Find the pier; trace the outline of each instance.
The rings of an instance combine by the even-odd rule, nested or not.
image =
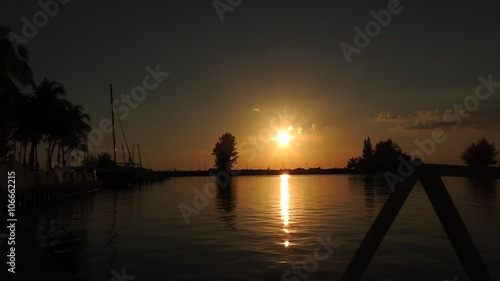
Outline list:
[[[43,248],[39,246],[35,237],[24,230],[17,222],[18,212],[38,204],[51,204],[58,200],[73,196],[81,195],[99,190],[99,185],[95,180],[93,173],[83,172],[68,173],[29,171],[22,164],[2,162],[0,166],[0,174],[8,175],[7,171],[16,173],[12,177],[13,181],[8,184],[7,177],[0,184],[0,248],[3,264],[0,276],[0,280],[32,280],[39,279],[43,280],[66,281],[77,280],[64,270]],[[16,202],[9,206],[9,199]],[[14,196],[9,197],[12,193]]]

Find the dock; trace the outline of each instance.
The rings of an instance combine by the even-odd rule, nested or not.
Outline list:
[[[100,190],[100,184],[96,181],[94,172],[86,172],[60,173],[56,171],[45,172],[28,170],[24,164],[1,162],[0,167],[0,173],[6,177],[0,183],[0,252],[2,264],[0,275],[0,280],[43,280],[66,281],[76,280],[71,274],[65,271],[51,256],[47,251],[40,247],[35,237],[22,228],[17,221],[18,213],[40,204],[54,204],[59,200]]]
[[[14,171],[15,195],[15,200],[16,210],[24,210],[38,204],[43,204],[53,202],[64,199],[68,197],[75,196],[97,191],[100,189],[100,184],[96,179],[95,173],[91,172],[58,173],[54,171],[47,172],[39,171],[28,171],[25,166],[17,163],[11,163],[12,168],[5,162],[0,164],[0,174],[5,175],[5,179],[0,182],[0,210],[6,210],[9,203],[9,195],[7,185],[7,175],[9,171]]]

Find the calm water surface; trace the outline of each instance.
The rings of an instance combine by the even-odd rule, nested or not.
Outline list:
[[[218,194],[215,198],[194,200],[198,207],[206,205],[186,223],[179,209],[181,202],[193,208],[194,188],[203,193],[204,186],[213,181],[209,178],[176,178],[166,182],[124,190],[103,190],[94,194],[68,200],[53,207],[46,206],[24,213],[20,220],[26,230],[36,236],[41,246],[46,247],[63,266],[81,280],[114,280],[113,272],[124,273],[138,280],[338,280],[388,196],[390,191],[383,178],[347,175],[310,175],[285,177],[275,176],[234,177],[230,191]],[[459,280],[468,280],[420,184],[417,184],[364,275],[363,280],[453,280],[456,275]],[[443,178],[449,191],[494,280],[500,280],[500,220],[499,181],[477,183],[462,178]],[[333,251],[320,250],[321,261],[312,261],[320,240],[329,243]],[[293,265],[302,266],[305,260],[312,273],[304,271],[298,275],[291,271]]]

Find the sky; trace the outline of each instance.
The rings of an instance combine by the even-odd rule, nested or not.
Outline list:
[[[461,164],[460,155],[465,146],[483,136],[500,147],[500,39],[497,1],[372,1],[251,1],[247,0],[191,1],[125,1],[65,0],[55,6],[53,0],[29,1],[7,0],[0,4],[1,25],[9,26],[19,42],[28,49],[36,82],[48,78],[62,83],[67,91],[67,99],[82,106],[92,116],[91,125],[94,130],[90,137],[93,153],[112,152],[111,134],[99,124],[110,117],[109,83],[113,85],[115,101],[129,146],[140,143],[143,165],[155,169],[196,170],[213,167],[212,150],[219,136],[226,132],[233,133],[238,143],[238,167],[251,169],[311,167],[344,167],[350,157],[360,156],[364,138],[369,136],[373,144],[391,137],[407,153],[417,155],[429,163]],[[284,129],[293,138],[287,146],[281,146],[271,138]],[[117,123],[118,158],[121,159],[122,134]]]

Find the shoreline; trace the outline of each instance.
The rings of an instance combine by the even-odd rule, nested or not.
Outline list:
[[[277,170],[258,169],[254,170],[234,170],[235,176],[260,176],[279,175],[283,174],[296,175],[323,175],[340,174],[344,175],[355,174],[369,174],[378,175],[382,173],[365,173],[357,171],[350,169],[345,169],[333,168],[331,169],[311,169]],[[172,177],[199,177],[212,176],[217,172],[214,170],[198,170],[196,171],[166,171]]]

